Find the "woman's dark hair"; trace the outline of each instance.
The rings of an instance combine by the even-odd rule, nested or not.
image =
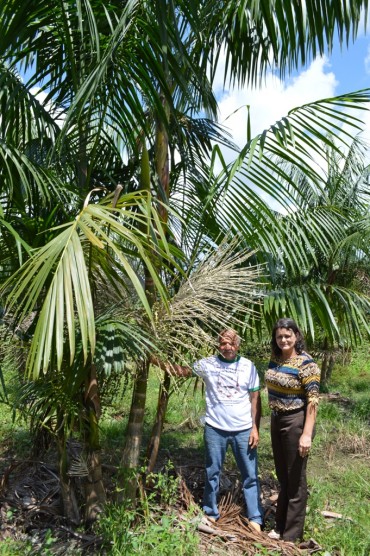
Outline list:
[[[273,353],[276,356],[280,356],[282,352],[281,351],[276,342],[276,331],[280,328],[284,328],[292,331],[296,336],[297,340],[294,346],[297,354],[301,354],[304,350],[305,346],[303,335],[298,326],[294,320],[290,318],[282,318],[277,321],[274,326],[272,332],[271,344]]]

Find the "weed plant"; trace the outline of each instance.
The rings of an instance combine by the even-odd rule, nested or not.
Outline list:
[[[144,518],[140,508],[133,510],[131,504],[129,508],[124,505],[109,505],[99,523],[99,532],[104,540],[104,554],[111,556],[132,556],[153,554],[164,556],[173,556],[175,546],[177,556],[195,556],[199,554],[198,547],[198,539],[194,531],[196,525],[191,525],[186,521],[179,526],[176,514],[165,513],[159,514],[157,509],[150,518]]]
[[[108,556],[131,556],[153,554],[164,556],[173,556],[175,546],[176,554],[180,556],[195,556],[199,554],[198,547],[199,540],[195,531],[197,519],[195,515],[199,510],[190,511],[180,520],[178,511],[173,509],[177,502],[179,495],[179,478],[172,475],[173,468],[170,463],[164,473],[152,473],[146,477],[146,484],[151,488],[140,488],[141,498],[135,508],[130,500],[119,505],[109,503],[97,526],[97,532],[103,539],[104,554]]]

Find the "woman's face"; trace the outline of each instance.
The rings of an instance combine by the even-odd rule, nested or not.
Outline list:
[[[277,328],[275,338],[278,346],[282,353],[283,357],[289,357],[296,354],[295,346],[298,339],[296,335],[292,330],[285,328]]]

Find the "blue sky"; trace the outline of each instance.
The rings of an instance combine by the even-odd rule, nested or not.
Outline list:
[[[338,42],[334,43],[334,48],[329,55],[326,51],[326,56],[328,63],[327,72],[331,70],[334,74],[337,82],[334,92],[338,95],[370,87],[370,31],[367,35],[360,33],[355,42],[351,41],[348,46],[340,47]],[[294,74],[295,77],[310,66],[310,62],[307,66]],[[291,77],[285,81],[289,82]]]
[[[362,35],[356,40],[354,44],[350,44],[348,50],[344,47],[341,51],[338,45],[335,46],[332,54],[328,57],[333,71],[338,82],[336,89],[337,95],[356,90],[370,87],[370,57],[368,50],[370,43],[370,33],[368,36]]]

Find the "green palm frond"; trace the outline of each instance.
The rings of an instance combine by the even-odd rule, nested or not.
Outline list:
[[[285,162],[303,172],[318,191],[322,190],[322,174],[321,169],[324,163],[323,156],[323,145],[336,151],[342,156],[341,148],[351,148],[353,143],[354,135],[363,130],[363,120],[358,116],[358,111],[369,111],[370,89],[365,89],[361,91],[328,99],[319,100],[292,110],[285,117],[256,137],[245,146],[231,168],[229,183],[234,182],[242,188],[246,181],[289,209],[290,197],[285,195],[286,189],[280,186],[284,183],[293,191],[297,187],[286,170]],[[342,125],[346,123],[346,130]]]
[[[215,200],[218,207],[218,218],[223,228],[239,230],[244,236],[248,237],[252,248],[262,247],[263,251],[278,253],[282,251],[291,268],[296,268],[296,250],[294,244],[284,241],[284,224],[270,206],[273,200],[278,210],[292,214],[300,207],[310,204],[310,197],[325,196],[325,161],[323,145],[342,156],[341,148],[349,150],[352,145],[348,131],[341,136],[325,135],[327,128],[333,131],[333,125],[337,117],[346,120],[347,130],[357,131],[361,124],[356,109],[367,110],[370,97],[370,89],[362,92],[315,102],[292,111],[283,119],[247,144],[231,167],[212,180],[210,189],[216,193]],[[326,236],[333,241],[338,238],[337,234],[339,229],[337,224],[323,233],[320,226],[313,222],[310,240],[324,246]],[[331,221],[335,220],[335,210],[334,206],[323,210],[332,211]],[[317,209],[315,218],[317,223],[321,217]],[[307,237],[302,239],[310,250]],[[304,176],[304,180],[297,180],[297,176]],[[302,222],[298,222],[297,232]],[[305,258],[304,250],[300,254]]]
[[[1,365],[0,367],[0,403],[4,403],[9,404],[9,399],[7,390],[6,385],[4,379],[3,371]]]
[[[289,316],[298,322],[302,330],[310,341],[315,341],[317,335],[328,338],[331,345],[351,345],[356,343],[360,338],[370,334],[369,316],[370,312],[370,296],[365,293],[361,294],[351,289],[333,285],[329,287],[325,284],[311,283],[305,283],[294,286],[287,287],[283,289],[266,292],[263,307],[264,318],[269,330],[278,319],[284,316]]]
[[[19,387],[18,396],[14,403],[15,409],[22,415],[30,420],[30,429],[36,431],[41,428],[47,430],[50,434],[55,435],[60,433],[62,429],[67,437],[76,430],[76,426],[82,429],[82,424],[86,416],[81,407],[81,396],[76,394],[70,387],[71,383],[70,376],[64,373],[55,372],[35,380],[24,381]]]
[[[55,358],[57,369],[61,368],[65,350],[64,342],[65,334],[68,339],[68,348],[71,365],[75,354],[75,319],[77,319],[85,363],[89,352],[94,353],[95,347],[95,319],[89,267],[89,251],[86,246],[113,254],[123,273],[133,287],[149,318],[151,318],[151,312],[141,280],[132,264],[132,257],[139,256],[149,271],[165,306],[166,302],[166,292],[151,260],[153,251],[162,257],[168,256],[168,251],[163,250],[155,239],[159,230],[160,222],[156,219],[156,230],[152,229],[151,219],[154,213],[148,204],[147,197],[137,194],[126,197],[122,199],[115,209],[101,205],[87,205],[72,223],[66,224],[54,231],[60,232],[48,243],[37,251],[3,287],[2,292],[7,294],[7,307],[9,311],[15,311],[20,322],[37,306],[41,307],[40,314],[30,349],[27,368],[36,379],[41,371],[45,373]],[[133,221],[139,221],[146,224],[146,234],[141,233],[137,227],[132,226]],[[130,246],[129,257],[115,237]],[[129,206],[136,203],[142,210],[135,216]],[[161,232],[162,239],[161,244],[165,246],[163,232]]]
[[[7,192],[9,196],[20,196],[21,190],[30,203],[33,197],[32,184],[34,183],[40,194],[46,201],[50,201],[53,195],[62,199],[63,195],[59,180],[54,173],[50,171],[41,165],[35,164],[30,157],[11,145],[0,140],[0,169],[2,169],[5,177],[2,186],[2,190]]]
[[[219,50],[213,51],[213,65],[215,69],[217,59],[223,49],[226,49],[225,80],[229,77],[232,82],[241,84],[245,81],[251,84],[258,84],[268,69],[274,69],[282,76],[300,67],[317,56],[332,50],[335,36],[341,45],[347,44],[357,36],[360,21],[364,16],[366,21],[368,6],[368,0],[308,0],[304,2],[296,2],[284,0],[268,0],[261,2],[238,0],[224,4],[209,2],[204,4],[207,10],[207,20],[210,43],[209,50],[216,43]]]
[[[105,377],[118,374],[122,376],[126,369],[128,362],[147,355],[149,351],[155,349],[155,344],[150,334],[150,330],[146,330],[144,326],[140,326],[138,317],[139,311],[134,315],[126,314],[117,307],[115,311],[106,314],[99,317],[96,322],[97,340],[94,361],[98,370]]]

